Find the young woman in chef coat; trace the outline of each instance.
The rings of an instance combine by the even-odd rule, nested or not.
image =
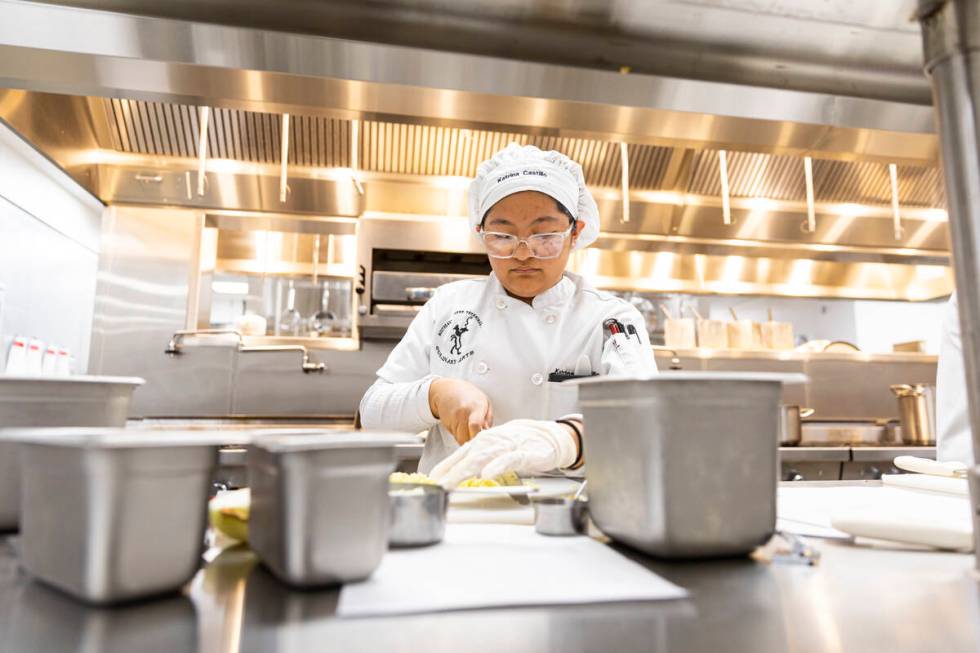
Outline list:
[[[474,235],[483,241],[493,272],[486,278],[454,282],[440,287],[418,314],[381,369],[359,405],[364,427],[419,431],[429,429],[419,469],[449,488],[470,477],[492,478],[509,471],[527,475],[556,470],[578,470],[583,464],[581,415],[566,413],[549,388],[566,379],[594,375],[648,375],[657,371],[642,315],[629,303],[592,287],[585,279],[565,270],[571,250],[587,247],[598,237],[599,219],[596,203],[587,189],[580,165],[558,152],[512,144],[481,164],[468,192],[469,216]]]

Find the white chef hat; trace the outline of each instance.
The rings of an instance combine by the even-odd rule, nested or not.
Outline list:
[[[475,231],[480,225],[486,212],[500,200],[512,194],[524,191],[537,191],[548,195],[563,205],[575,219],[584,223],[584,227],[576,242],[575,249],[584,248],[595,241],[599,232],[599,218],[597,206],[586,185],[581,166],[560,152],[554,151],[543,151],[534,146],[512,143],[488,160],[480,164],[475,178],[469,186],[468,198],[470,222]]]

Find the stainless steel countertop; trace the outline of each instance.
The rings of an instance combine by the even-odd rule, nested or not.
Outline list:
[[[824,555],[819,566],[767,565],[744,560],[668,563],[630,554],[635,560],[691,591],[691,599],[674,602],[483,610],[389,618],[344,620],[333,617],[338,591],[298,592],[289,590],[271,577],[245,548],[228,550],[200,571],[183,594],[116,609],[92,609],[30,580],[17,567],[12,537],[0,537],[0,639],[4,651],[110,651],[228,653],[239,651],[302,653],[327,647],[331,650],[445,653],[548,651],[663,651],[751,653],[853,651],[976,651],[980,646],[980,582],[972,571],[973,556],[960,554],[880,550],[814,540]]]

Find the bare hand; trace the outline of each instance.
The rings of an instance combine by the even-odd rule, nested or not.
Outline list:
[[[449,378],[439,378],[432,381],[429,388],[429,403],[432,413],[453,436],[460,445],[465,444],[483,430],[492,426],[493,418],[490,400],[484,392],[468,381]]]

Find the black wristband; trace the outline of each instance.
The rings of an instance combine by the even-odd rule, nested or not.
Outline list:
[[[568,467],[565,469],[572,470],[577,470],[583,465],[584,447],[582,434],[580,429],[573,420],[566,419],[560,419],[555,422],[569,426],[573,431],[577,440],[578,446],[578,452],[575,461]]]

